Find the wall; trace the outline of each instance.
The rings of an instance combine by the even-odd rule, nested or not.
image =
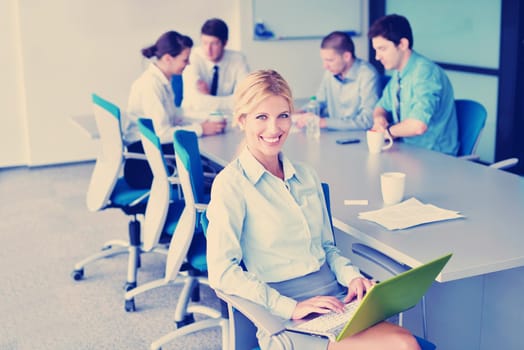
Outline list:
[[[20,57],[20,52],[17,9],[15,0],[8,0],[6,1],[0,1],[0,22],[2,25],[0,32],[0,46],[3,48],[0,52],[0,84],[0,109],[2,124],[0,131],[0,167],[22,165],[27,156],[27,136],[24,131],[25,123],[23,96],[23,92],[21,84],[22,78],[22,69]]]
[[[319,54],[321,38],[315,39],[286,40],[274,41],[256,41],[252,40],[253,34],[252,1],[240,1],[241,25],[241,47],[248,57],[251,69],[271,68],[277,70],[287,79],[291,86],[295,97],[300,98],[307,98],[315,93],[324,72]],[[361,0],[363,31],[362,35],[353,38],[355,45],[356,55],[367,60],[368,52],[367,26],[368,20],[368,0]],[[300,9],[297,9],[296,18],[288,18],[297,25],[308,25],[300,21]]]
[[[499,59],[501,27],[501,0],[463,0],[459,2],[452,0],[443,0],[428,2],[425,7],[416,6],[418,0],[386,1],[386,13],[400,13],[409,19],[414,35],[414,49],[434,61],[450,64],[489,69],[499,69],[500,64]],[[479,143],[475,153],[479,155],[482,161],[490,163],[495,160],[495,152],[497,120],[498,96],[498,78],[493,75],[446,70],[453,86],[456,99],[471,99],[479,102],[487,109],[488,117],[485,126],[481,133]],[[476,7],[476,11],[469,10]]]
[[[32,166],[95,159],[98,147],[97,142],[90,139],[85,132],[71,121],[71,116],[91,114],[90,94],[95,92],[125,108],[130,85],[147,64],[139,52],[141,48],[152,43],[164,31],[174,29],[191,36],[198,45],[201,24],[209,17],[219,17],[225,20],[230,28],[229,48],[244,50],[252,69],[273,68],[281,72],[290,83],[296,97],[303,98],[314,94],[323,72],[319,52],[320,40],[294,40],[263,42],[252,40],[252,13],[250,0],[194,0],[190,2],[179,0],[109,0],[55,0],[40,2],[29,0],[9,0],[0,2],[0,22],[8,29],[0,31],[0,46],[4,48],[0,57],[0,103],[4,124],[0,132],[1,142],[0,167],[20,165]],[[364,34],[355,38],[357,56],[367,59],[368,42]],[[367,30],[368,0],[362,0],[363,22]]]
[[[132,82],[142,71],[146,63],[139,54],[141,48],[152,43],[165,31],[174,29],[191,36],[198,44],[200,25],[211,16],[221,17],[228,23],[233,34],[230,40],[230,47],[239,48],[237,7],[235,2],[224,0],[209,1],[195,0],[190,3],[184,1],[152,0],[115,0],[111,1],[95,0],[56,0],[41,2],[29,0],[9,0],[1,2],[0,20],[9,29],[0,33],[0,45],[5,49],[6,55],[2,54],[0,93],[2,114],[10,116],[1,132],[2,142],[0,157],[0,166],[21,165],[39,165],[93,159],[97,152],[97,142],[89,139],[79,127],[71,122],[71,116],[91,113],[90,93],[96,92],[125,108],[129,88]],[[15,55],[20,46],[21,58]],[[28,142],[23,141],[26,129]],[[4,151],[9,144],[9,153]],[[20,72],[13,68],[19,66]]]

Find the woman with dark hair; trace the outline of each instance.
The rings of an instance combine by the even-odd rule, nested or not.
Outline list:
[[[184,69],[189,63],[189,57],[193,43],[192,39],[175,31],[170,31],[161,35],[154,45],[142,49],[142,55],[151,60],[149,66],[133,84],[130,92],[127,109],[127,114],[123,124],[124,141],[129,152],[144,153],[140,138],[140,134],[137,123],[138,118],[149,118],[153,120],[155,130],[163,145],[164,154],[174,154],[173,145],[173,132],[177,129],[183,129],[195,131],[199,136],[216,134],[222,132],[225,126],[225,122],[207,121],[199,123],[187,123],[174,104],[174,94],[170,82],[173,75],[182,73]],[[149,188],[152,181],[152,174],[146,160],[128,159],[124,167],[124,177],[130,186],[138,188]]]

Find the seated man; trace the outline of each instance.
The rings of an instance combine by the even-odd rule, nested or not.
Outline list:
[[[206,113],[219,111],[231,115],[232,103],[232,95],[239,81],[243,79],[249,72],[249,68],[245,56],[239,52],[225,49],[228,39],[228,28],[225,22],[220,19],[214,18],[206,21],[201,28],[201,46],[193,50],[190,59],[190,64],[183,74],[183,97],[182,106],[187,113],[196,112],[202,112]]]
[[[319,122],[321,128],[341,130],[369,129],[373,124],[372,112],[378,100],[378,86],[379,80],[377,72],[371,64],[355,57],[353,41],[347,33],[334,31],[322,39],[320,54],[326,71],[317,92],[316,97],[320,107],[320,116],[313,116],[317,118],[322,117]],[[305,125],[307,120],[314,117],[306,112],[294,116],[297,127],[301,128]]]
[[[394,138],[403,138],[404,142],[451,155],[456,155],[459,147],[458,136],[458,127],[454,102],[453,88],[447,76],[442,68],[416,52],[412,49],[413,41],[412,31],[408,20],[402,16],[394,14],[379,18],[369,29],[368,35],[376,52],[376,59],[382,63],[385,69],[395,71],[391,80],[384,90],[383,94],[376,107],[373,114],[374,123],[373,129],[387,132]],[[388,119],[388,113],[392,114],[392,121]]]

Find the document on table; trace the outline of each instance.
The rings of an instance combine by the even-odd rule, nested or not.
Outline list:
[[[382,208],[378,210],[363,212],[359,213],[358,218],[378,223],[389,230],[403,229],[427,223],[445,220],[455,219],[465,217],[457,211],[443,209],[431,204],[425,204],[413,197],[398,204]]]

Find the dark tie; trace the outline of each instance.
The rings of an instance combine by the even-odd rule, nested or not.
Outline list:
[[[396,122],[400,122],[400,104],[401,88],[401,84],[400,75],[398,72],[397,77],[397,88],[395,96],[395,100],[396,118],[397,118]]]
[[[216,64],[213,68],[214,71],[210,89],[210,94],[216,97],[218,85],[218,72],[219,68]]]

